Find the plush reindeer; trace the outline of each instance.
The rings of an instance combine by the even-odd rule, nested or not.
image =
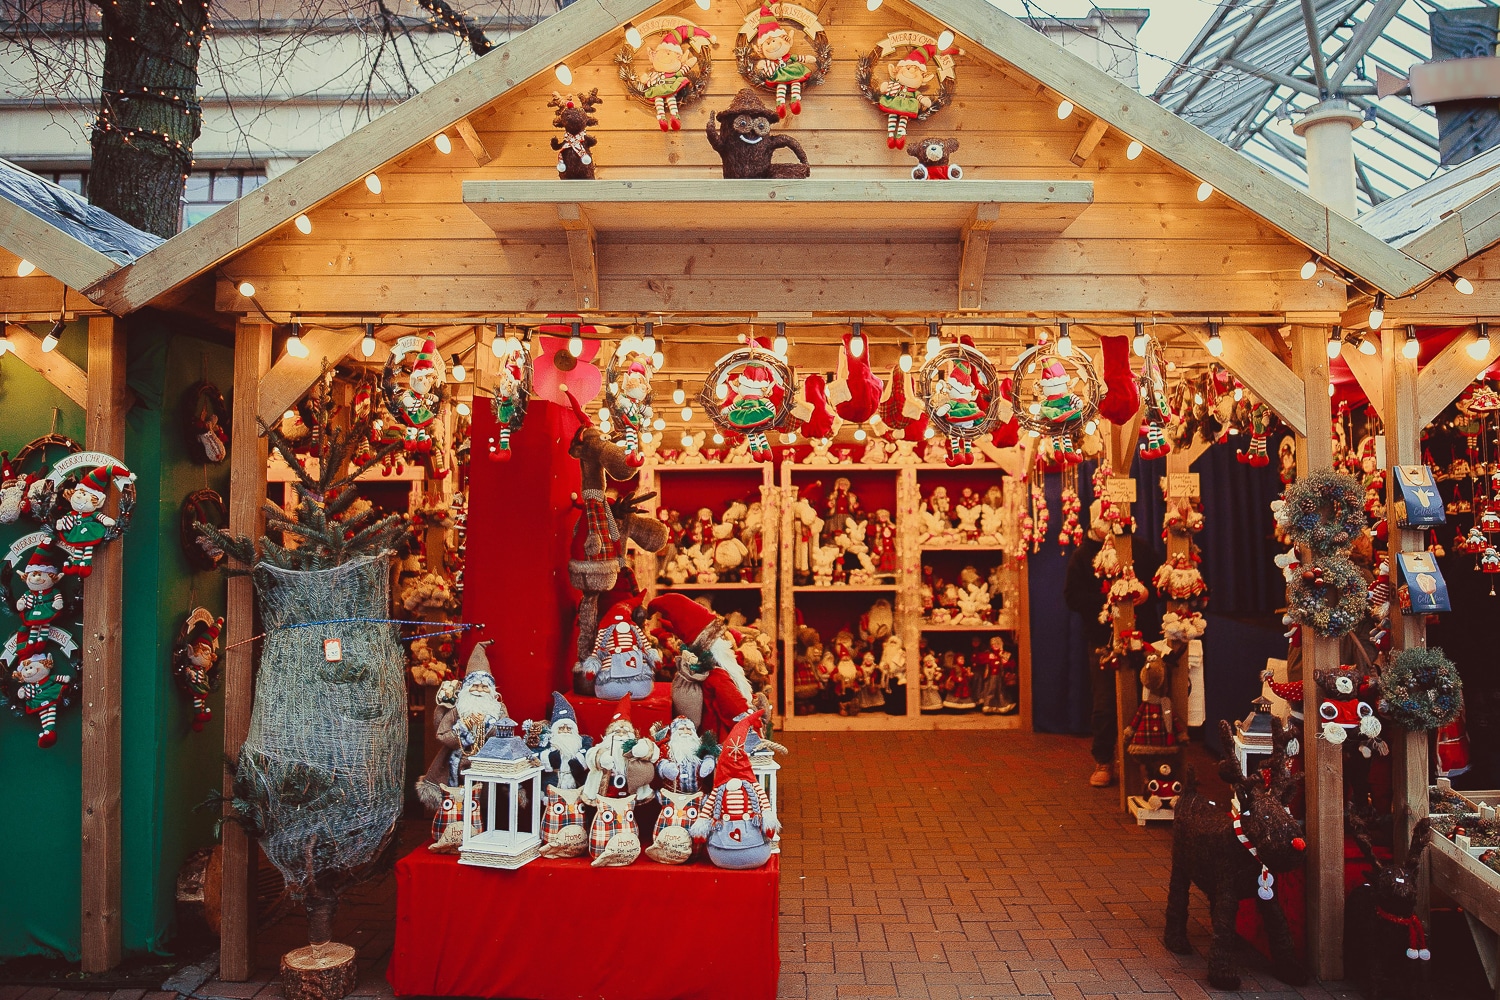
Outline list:
[[[1371,869],[1364,884],[1353,889],[1346,904],[1345,967],[1369,1000],[1391,997],[1419,998],[1426,997],[1426,971],[1430,953],[1427,949],[1425,931],[1416,910],[1418,894],[1418,874],[1423,853],[1430,840],[1430,819],[1424,817],[1414,828],[1405,866],[1383,863],[1374,854],[1367,826],[1356,815],[1349,815],[1349,829]]]
[[[566,96],[555,91],[547,106],[558,109],[552,124],[566,133],[561,139],[555,137],[550,140],[552,149],[559,152],[557,169],[562,179],[595,179],[595,165],[591,151],[598,139],[587,134],[587,128],[597,126],[599,121],[592,115],[594,110],[602,101],[596,88],[581,97],[574,95]]]
[[[643,551],[657,553],[667,545],[668,526],[637,507],[655,495],[629,496],[610,503],[605,496],[606,478],[625,481],[637,471],[622,448],[608,440],[595,426],[570,392],[569,400],[580,425],[570,445],[569,455],[579,461],[581,472],[581,493],[576,503],[581,512],[574,534],[569,564],[570,583],[582,592],[577,618],[578,632],[574,685],[578,693],[592,695],[591,681],[585,682],[584,663],[592,652],[597,635],[599,597],[615,588],[625,561],[625,540],[633,540]]]
[[[1242,774],[1232,753],[1220,764],[1220,776],[1230,785],[1233,798],[1230,803],[1218,804],[1197,791],[1193,769],[1186,769],[1185,790],[1176,807],[1173,829],[1172,869],[1167,906],[1164,944],[1178,955],[1192,953],[1186,932],[1190,885],[1196,884],[1210,900],[1213,937],[1207,958],[1210,984],[1221,990],[1237,990],[1241,984],[1234,960],[1236,914],[1240,899],[1255,898],[1267,932],[1277,977],[1290,985],[1301,985],[1308,978],[1295,952],[1284,913],[1275,897],[1275,875],[1303,866],[1305,845],[1300,827],[1287,808],[1297,788],[1288,768],[1288,742],[1293,739],[1292,731],[1273,718],[1273,750],[1264,770],[1249,776]],[[1220,722],[1222,747],[1233,748],[1232,732],[1227,722]]]

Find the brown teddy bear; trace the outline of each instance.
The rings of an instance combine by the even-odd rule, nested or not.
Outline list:
[[[905,151],[919,162],[912,169],[912,179],[917,180],[962,180],[963,172],[960,166],[950,162],[950,158],[959,147],[959,141],[955,138],[941,138],[929,137],[921,140]]]
[[[706,136],[709,143],[722,158],[724,177],[738,179],[784,179],[809,177],[810,169],[806,155],[798,140],[783,134],[771,134],[771,126],[778,121],[776,112],[766,107],[753,90],[746,88],[740,90],[728,108],[709,119],[706,125]],[[789,148],[800,162],[794,164],[777,164],[772,162],[773,152],[779,148]]]

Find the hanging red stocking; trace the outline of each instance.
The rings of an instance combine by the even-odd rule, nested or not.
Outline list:
[[[1102,378],[1106,391],[1098,406],[1100,415],[1114,424],[1122,426],[1128,423],[1139,409],[1140,399],[1135,377],[1130,366],[1130,337],[1101,335],[1100,340],[1102,359]]]
[[[853,333],[843,336],[844,347],[839,357],[838,378],[828,388],[827,395],[840,417],[857,425],[869,420],[879,408],[884,384],[873,372],[869,363],[868,345],[856,356],[851,348]]]
[[[835,414],[828,401],[826,384],[824,376],[815,374],[807,377],[803,384],[803,399],[793,410],[793,416],[800,420],[799,429],[804,436],[811,439],[831,438],[835,431]]]
[[[1251,434],[1248,448],[1237,455],[1238,461],[1252,467],[1263,467],[1270,464],[1267,443],[1269,419],[1269,411],[1265,404],[1257,401],[1250,407]]]

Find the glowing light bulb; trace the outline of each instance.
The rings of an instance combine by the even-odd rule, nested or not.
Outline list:
[[[309,356],[310,350],[303,342],[299,335],[295,333],[286,341],[286,350],[289,355],[296,358],[305,358]]]
[[[1137,357],[1145,357],[1148,346],[1148,338],[1143,334],[1133,337],[1133,348],[1134,352]]]
[[[684,432],[680,440],[683,447],[690,447],[693,443],[693,438],[690,433]]]
[[[797,439],[797,435],[793,432],[786,432],[781,435],[781,441],[785,444],[791,445],[795,443]]]
[[[883,0],[866,0],[867,11],[873,12],[879,9],[883,2]]]
[[[640,49],[643,44],[643,38],[639,30],[632,24],[628,24],[625,30],[625,38],[628,45],[635,49]]]
[[[1330,360],[1340,357],[1342,342],[1336,330],[1330,337],[1327,343],[1326,350],[1327,355]]]
[[[1453,274],[1449,276],[1453,289],[1463,295],[1471,295],[1474,291],[1474,286],[1468,279],[1459,275]]]
[[[652,353],[652,365],[654,369],[659,370],[664,366],[664,355],[662,351],[658,350]]]
[[[1084,429],[1086,434],[1094,434],[1097,430],[1097,422],[1093,420],[1089,420],[1085,425]]]
[[[1369,314],[1368,321],[1369,329],[1373,331],[1379,330],[1383,323],[1385,315],[1385,298],[1383,293],[1378,293]]]
[[[312,224],[309,217],[305,214],[300,214],[295,218],[294,223],[296,229],[306,236],[312,232]]]
[[[1328,394],[1330,398],[1334,397],[1336,390],[1334,383],[1330,383],[1328,387]]]
[[[64,322],[62,318],[59,319],[43,338],[41,342],[41,350],[45,353],[49,353],[53,351],[59,342],[59,335],[64,327]]]
[[[1070,335],[1065,332],[1059,338],[1056,345],[1056,349],[1059,356],[1064,357],[1071,357],[1073,353],[1073,346]]]
[[[452,377],[455,382],[464,382],[467,373],[465,366],[461,363],[455,363],[451,368]]]
[[[643,443],[650,444],[654,439],[654,435],[649,431],[645,431],[641,433],[641,439]]]
[[[1034,416],[1041,414],[1041,405],[1039,402],[1030,404],[1029,409],[1030,414]]]
[[[1200,183],[1196,191],[1196,197],[1199,202],[1205,202],[1213,195],[1214,189],[1212,185],[1205,181]]]
[[[256,293],[256,288],[250,281],[241,281],[238,286],[238,291],[241,296],[248,298],[253,297]]]
[[[701,9],[705,11],[709,10],[711,7],[711,0],[696,0],[697,6]]]
[[[867,432],[862,428],[856,428],[853,434],[854,440],[859,441],[865,440],[867,436]]]
[[[1195,405],[1202,405],[1204,402],[1204,398],[1201,392],[1195,392],[1193,397]]]
[[[935,429],[929,424],[924,430],[924,439],[932,439],[935,435]]]
[[[682,421],[689,422],[693,419],[693,414],[694,412],[691,407],[683,407],[680,414]]]
[[[1128,160],[1135,160],[1140,156],[1144,148],[1142,143],[1133,139],[1127,147],[1126,156]]]
[[[361,353],[363,357],[368,358],[372,357],[377,347],[377,343],[373,335],[366,333],[361,342]]]
[[[460,401],[455,407],[456,412],[461,416],[469,416],[471,412],[471,409],[468,403]]]
[[[715,385],[715,397],[721,402],[726,401],[729,391],[728,384],[721,382]]]
[[[1059,120],[1064,120],[1070,117],[1075,109],[1075,105],[1069,100],[1064,99],[1058,106],[1056,113]]]
[[[374,172],[366,175],[364,182],[368,190],[374,194],[380,194],[382,189],[382,185],[378,176]]]
[[[657,353],[657,344],[656,339],[653,334],[648,333],[640,342],[642,352],[648,354],[653,354]]]
[[[686,394],[680,382],[672,393],[672,398],[674,405],[681,406],[685,403]]]
[[[941,31],[937,39],[937,46],[938,50],[945,50],[952,46],[955,40],[954,32],[946,29]]]
[[[652,423],[653,430],[661,431],[665,429],[666,424],[664,419],[660,418],[655,418]]]
[[[1237,401],[1243,400],[1244,396],[1244,390],[1240,387],[1235,387],[1233,394],[1233,398]]]
[[[17,266],[16,272],[18,277],[27,277],[36,271],[36,265],[26,259],[21,259]]]
[[[0,335],[0,358],[13,350],[13,345],[8,336]]]
[[[573,81],[573,75],[570,68],[564,63],[560,62],[554,66],[554,74],[559,83],[565,86],[570,86]]]
[[[1376,354],[1378,350],[1374,342],[1367,338],[1362,338],[1359,343],[1357,349],[1360,354],[1367,356],[1372,356]]]
[[[1308,280],[1316,275],[1318,267],[1318,262],[1315,257],[1305,262],[1301,267],[1299,272],[1300,276],[1303,280]]]
[[[1417,359],[1419,354],[1419,344],[1418,340],[1412,331],[1408,330],[1402,346],[1402,354],[1404,358],[1411,360]]]
[[[575,358],[580,358],[584,348],[583,339],[579,336],[571,336],[568,341],[567,348],[570,355]]]
[[[450,154],[452,150],[452,145],[451,141],[445,132],[440,132],[433,138],[434,145],[438,152],[445,155]]]
[[[909,373],[913,364],[913,359],[909,353],[903,353],[899,359],[898,366],[902,373]]]
[[[773,342],[772,349],[775,354],[785,359],[788,349],[788,339],[783,335],[778,335]]]
[[[1211,334],[1206,343],[1206,349],[1211,356],[1217,358],[1222,356],[1223,352],[1223,344],[1219,335],[1216,331]]]
[[[1483,360],[1489,353],[1490,345],[1489,332],[1487,326],[1482,324],[1479,329],[1477,338],[1466,346],[1466,353],[1475,360]]]
[[[941,347],[939,338],[935,335],[931,335],[926,339],[925,351],[928,358],[935,356],[939,351]]]
[[[865,349],[865,340],[862,334],[856,332],[850,339],[849,349],[852,357],[858,358],[863,356]]]

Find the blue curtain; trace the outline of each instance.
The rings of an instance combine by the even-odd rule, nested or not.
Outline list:
[[[1072,545],[1062,549],[1056,541],[1061,518],[1062,475],[1054,473],[1045,475],[1045,490],[1050,514],[1048,531],[1040,551],[1029,555],[1029,585],[1032,668],[1033,725],[1038,732],[1088,733],[1092,701],[1081,616],[1067,609],[1063,596],[1068,561],[1076,550]],[[1095,462],[1079,465],[1078,482],[1085,526],[1093,498],[1092,479]]]

